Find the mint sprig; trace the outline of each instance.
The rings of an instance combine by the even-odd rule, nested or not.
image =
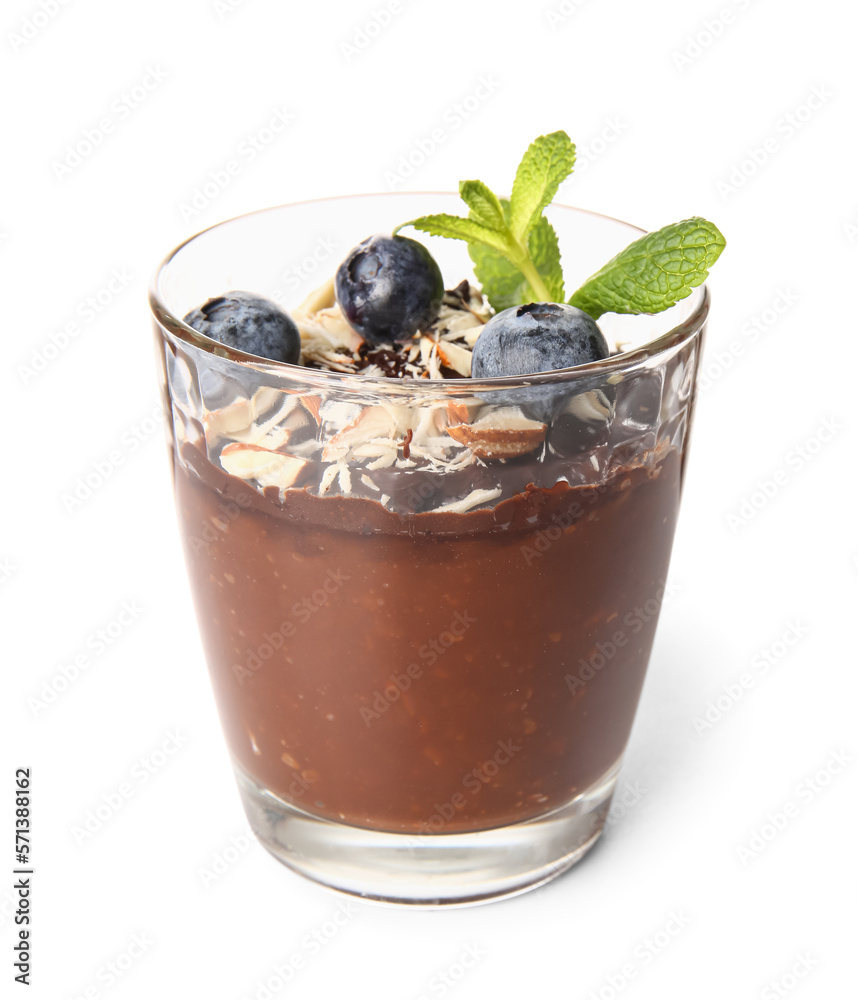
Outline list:
[[[469,243],[469,254],[473,262],[476,277],[496,313],[517,304],[540,300],[540,296],[531,287],[519,269],[499,251],[482,243]],[[528,236],[528,249],[535,268],[543,280],[547,294],[542,300],[559,302],[564,300],[564,288],[559,247],[556,234],[551,224],[544,216],[540,216]],[[509,200],[501,199],[501,205],[507,219],[509,212]]]
[[[467,241],[476,276],[495,311],[534,301],[562,302],[566,293],[556,232],[542,213],[575,166],[575,146],[563,130],[538,137],[528,148],[518,168],[509,200],[498,198],[481,180],[461,181],[459,193],[470,211],[467,217],[445,214],[426,215],[398,226],[394,235],[407,226],[434,235]],[[655,313],[671,307],[704,281],[726,244],[723,236],[712,223],[696,216],[644,236],[618,254],[590,278],[571,297],[568,302],[597,318],[606,312],[629,313]]]
[[[544,229],[531,248],[530,238],[544,209],[574,167],[575,148],[567,134],[561,131],[537,138],[529,147],[517,171],[511,196],[505,210],[500,200],[482,181],[465,181],[460,184],[460,195],[471,211],[468,218],[443,213],[424,216],[397,227],[394,235],[407,225],[427,234],[466,240],[471,248],[478,246],[495,251],[510,264],[519,275],[520,293],[533,292],[532,296],[519,301],[553,301],[550,288],[562,290],[562,272],[558,254],[550,253],[550,239]],[[496,280],[484,285],[484,291],[496,309],[495,301],[510,296],[511,272],[494,257],[482,255],[486,273],[496,275]],[[542,271],[533,256],[541,240],[543,247],[541,257]]]
[[[705,281],[709,270],[718,258],[726,245],[724,237],[713,224],[700,217],[694,217],[645,235],[624,249],[587,280],[570,298],[570,304],[583,310],[596,319],[606,312],[634,314],[659,312],[671,307]]]

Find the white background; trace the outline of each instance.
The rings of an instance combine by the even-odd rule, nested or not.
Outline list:
[[[527,4],[424,0],[310,3],[243,0],[151,0],[147,3],[42,0],[6,0],[0,21],[3,152],[0,263],[2,277],[4,478],[0,596],[5,644],[0,860],[0,976],[14,994],[11,805],[14,768],[32,767],[34,804],[33,985],[36,998],[257,997],[268,978],[274,996],[408,998],[424,996],[592,998],[844,996],[853,978],[856,773],[854,642],[858,547],[855,525],[855,276],[858,258],[856,15],[842,0],[572,0]],[[665,607],[616,806],[605,838],[584,862],[550,886],[509,901],[460,911],[420,912],[355,903],[332,935],[340,899],[288,872],[248,839],[208,686],[177,539],[157,398],[146,290],[149,274],[168,249],[202,227],[253,208],[326,195],[390,189],[453,189],[460,178],[479,177],[503,192],[528,141],[561,127],[579,144],[579,168],[557,199],[654,228],[696,213],[714,219],[729,242],[716,269],[706,371],[671,576],[677,594]],[[280,111],[290,124],[198,212],[181,207]],[[125,781],[134,793],[93,835],[74,832]],[[95,150],[63,171],[66,154],[106,117],[111,127]],[[136,601],[135,619],[99,654],[94,636]],[[183,745],[144,781],[142,762],[176,732]],[[438,128],[444,139],[408,177],[396,176],[402,164]],[[274,969],[296,955],[305,963],[287,985]],[[97,485],[83,503],[63,501],[86,476]],[[467,946],[480,956],[452,987],[458,964]],[[88,665],[64,685],[61,670],[83,653]],[[753,683],[738,700],[724,692],[745,673]],[[153,89],[131,109],[122,97],[147,82]],[[88,321],[86,299],[99,293],[110,302]],[[219,854],[226,872],[203,884]]]

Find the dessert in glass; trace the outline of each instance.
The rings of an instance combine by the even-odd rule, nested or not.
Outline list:
[[[660,315],[606,315],[598,322],[610,352],[599,360],[537,374],[474,378],[471,353],[492,314],[476,282],[466,246],[436,237],[423,237],[448,286],[432,320],[401,344],[374,344],[347,322],[331,281],[296,267],[322,239],[332,250],[327,273],[371,232],[386,232],[424,210],[453,211],[455,195],[393,194],[324,200],[264,210],[212,227],[175,249],[155,274],[151,296],[177,506],[201,637],[241,797],[252,827],[265,847],[290,868],[330,887],[368,898],[424,905],[467,903],[515,894],[561,874],[586,852],[602,831],[643,683],[664,590],[680,498],[708,296],[704,285]],[[270,360],[213,339],[181,318],[230,289],[248,289],[284,306],[301,334],[298,362]],[[566,266],[584,277],[642,233],[632,226],[582,210],[549,205],[546,211],[565,249]]]

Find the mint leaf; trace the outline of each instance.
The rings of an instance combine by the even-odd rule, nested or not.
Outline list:
[[[519,271],[534,292],[531,300],[548,301],[548,291],[539,272],[534,265],[527,250],[523,249],[512,237],[504,220],[501,229],[491,229],[474,217],[466,218],[444,213],[417,218],[394,229],[394,236],[405,226],[411,226],[421,231],[434,235],[459,239],[467,241],[470,247],[482,245],[497,251]],[[480,205],[484,206],[485,202],[481,200]]]
[[[474,264],[474,271],[485,295],[496,313],[510,307],[542,299],[542,295],[536,293],[516,266],[498,251],[480,244],[469,244],[469,253]],[[528,247],[534,266],[543,279],[549,295],[547,301],[562,302],[565,298],[559,249],[556,234],[549,221],[541,216],[529,235]],[[500,203],[506,217],[509,212],[509,201],[501,198]]]
[[[427,234],[464,240],[470,242],[484,243],[503,252],[508,249],[508,240],[505,234],[489,228],[475,220],[443,213],[421,217],[398,226],[393,232],[394,236],[407,225]]]
[[[517,170],[511,195],[510,228],[513,238],[523,245],[532,227],[544,209],[552,200],[561,184],[573,170],[576,156],[575,147],[566,132],[558,131],[537,138],[528,148]]]
[[[470,244],[468,250],[474,265],[474,272],[482,290],[495,312],[499,312],[512,306],[531,301],[529,285],[519,269],[500,253],[493,249],[481,244]]]
[[[506,221],[501,203],[497,197],[483,182],[476,180],[460,181],[459,190],[460,196],[470,208],[470,217],[475,220],[493,229],[506,229]]]
[[[671,307],[704,281],[726,244],[724,237],[713,224],[700,217],[693,217],[641,237],[618,254],[587,280],[570,298],[570,304],[582,309],[596,320],[605,312],[626,313],[656,313]]]
[[[558,240],[555,230],[547,218],[541,215],[531,232],[528,243],[530,253],[537,270],[543,278],[549,295],[545,301],[561,303],[565,297],[564,284]]]

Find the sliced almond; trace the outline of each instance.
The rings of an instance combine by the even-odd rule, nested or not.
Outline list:
[[[483,330],[483,325],[479,325],[466,329],[462,338],[472,350]]]
[[[359,334],[351,328],[345,319],[337,303],[329,307],[321,309],[306,317],[299,315],[295,320],[302,338],[302,355],[307,358],[326,351],[341,349],[356,351],[363,341]]]
[[[470,335],[475,341],[485,322],[476,318],[471,312],[463,310],[452,311],[432,325],[434,329],[443,330],[450,339],[467,339]]]
[[[452,399],[447,402],[446,407],[447,417],[450,424],[458,424],[469,423],[472,421],[473,413],[478,407],[480,403],[468,403],[462,400]]]
[[[321,286],[310,293],[297,309],[293,310],[293,316],[306,317],[319,310],[331,307],[336,303],[335,294],[334,278],[332,277]]]
[[[437,348],[438,353],[443,364],[464,377],[471,377],[471,363],[472,355],[470,351],[454,343],[448,342],[439,342]]]
[[[262,414],[278,403],[285,395],[279,390],[266,385],[256,390],[250,398],[239,398],[226,406],[206,412],[204,420],[207,431],[222,436],[228,436],[246,429]]]
[[[456,513],[463,513],[479,505],[490,501],[500,496],[502,491],[499,487],[492,490],[480,489],[476,489],[460,500],[456,501],[434,508],[433,513],[445,512]]]
[[[486,459],[509,458],[525,454],[533,450],[541,444],[545,436],[547,425],[525,417],[516,409],[494,411],[471,424],[461,424],[449,426],[446,431],[453,439],[466,446],[478,457]]]
[[[321,397],[317,395],[306,395],[302,394],[299,398],[301,403],[310,414],[317,425],[321,423],[320,415],[321,401]]]
[[[250,444],[235,442],[226,446],[221,452],[220,461],[223,468],[229,474],[245,480],[256,479],[263,485],[276,485],[286,488],[294,483],[308,464],[305,460]]]
[[[207,432],[215,435],[226,436],[236,432],[242,431],[250,426],[254,417],[253,405],[251,399],[238,399],[224,407],[205,413],[204,422]]]
[[[337,461],[346,457],[353,448],[377,439],[391,438],[396,436],[396,422],[390,412],[382,406],[373,406],[361,409],[356,418],[330,439],[325,446],[322,455],[324,461]]]
[[[605,423],[613,414],[613,403],[601,389],[597,389],[581,393],[570,398],[565,407],[565,411],[576,416],[580,420],[593,424]]]

